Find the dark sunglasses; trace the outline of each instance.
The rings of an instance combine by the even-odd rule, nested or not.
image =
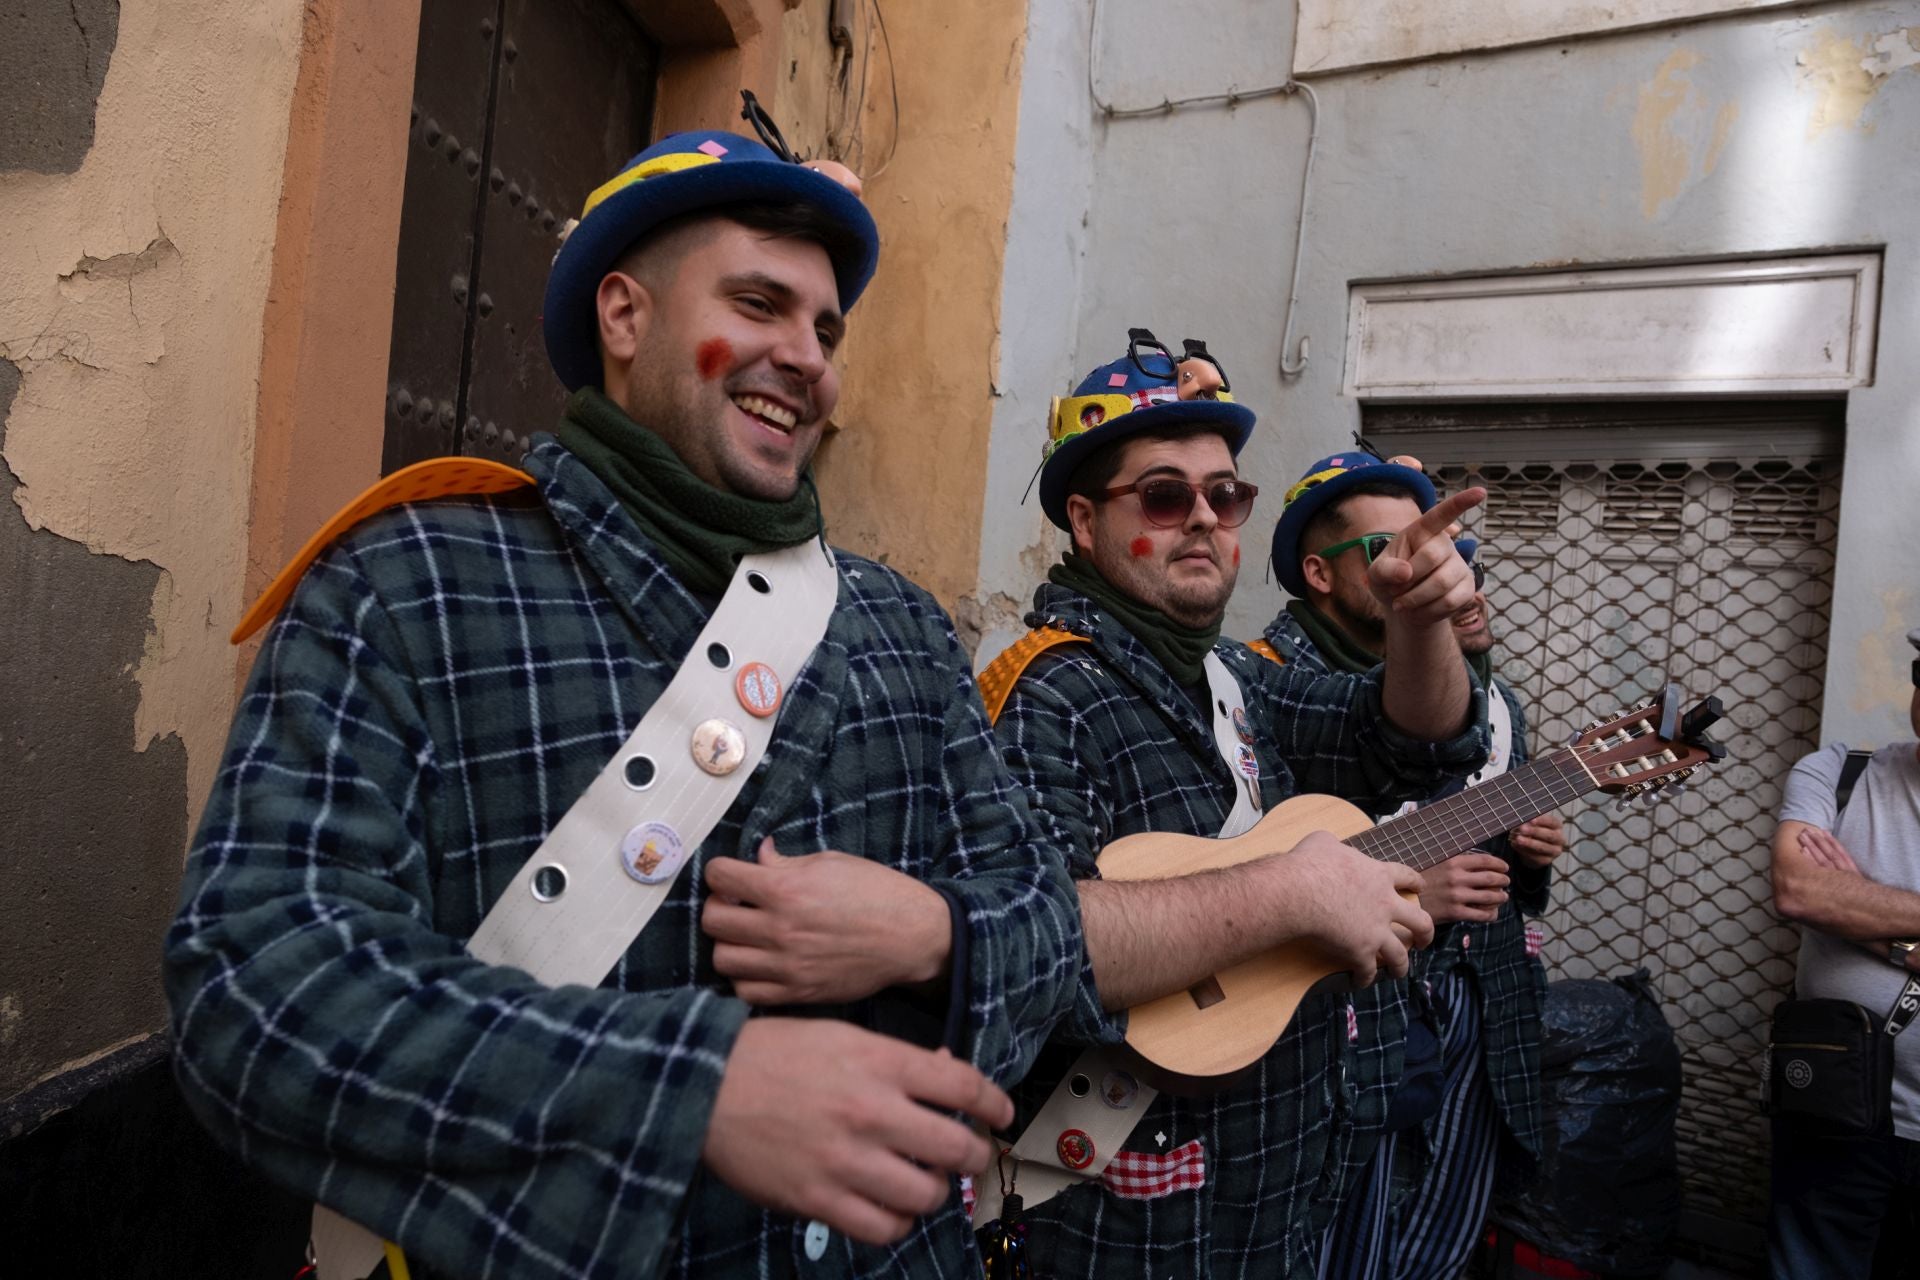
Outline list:
[[[743,88],[740,92],[743,103],[741,118],[749,122],[763,143],[781,159],[790,163],[801,163],[789,147],[779,129],[751,91]]]
[[[1137,493],[1143,515],[1151,525],[1161,528],[1177,527],[1185,522],[1193,511],[1197,495],[1204,495],[1220,526],[1230,529],[1239,528],[1249,518],[1258,490],[1257,486],[1240,480],[1218,480],[1202,483],[1162,476],[1138,480],[1132,484],[1112,487],[1101,491],[1101,498],[1110,499]]]

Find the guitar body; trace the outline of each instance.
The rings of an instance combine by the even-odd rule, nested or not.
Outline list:
[[[1215,1087],[1257,1062],[1283,1034],[1303,999],[1321,981],[1344,973],[1345,967],[1312,943],[1300,942],[1279,946],[1216,974],[1211,982],[1131,1008],[1126,1040],[1157,1086],[1178,1093]],[[1309,833],[1322,830],[1344,839],[1372,827],[1374,821],[1353,804],[1328,795],[1301,795],[1282,802],[1243,835],[1224,839],[1144,832],[1114,841],[1096,859],[1104,880],[1141,881],[1170,878],[1237,865],[1290,850]]]

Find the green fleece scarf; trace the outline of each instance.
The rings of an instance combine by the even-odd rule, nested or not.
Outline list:
[[[571,395],[557,433],[559,441],[605,483],[687,588],[706,597],[723,595],[742,556],[794,545],[825,533],[811,474],[805,475],[792,499],[774,502],[751,499],[717,489],[695,476],[665,440],[635,422],[597,388],[585,387]]]
[[[1151,651],[1177,683],[1187,688],[1205,679],[1203,661],[1220,637],[1219,623],[1204,629],[1189,628],[1123,594],[1099,573],[1090,561],[1069,550],[1048,572],[1050,582],[1084,595],[1119,621]]]
[[[1379,664],[1381,659],[1356,643],[1333,620],[1304,600],[1292,599],[1287,603],[1287,609],[1331,668],[1340,671],[1363,674]],[[1479,678],[1483,688],[1490,688],[1491,668],[1489,651],[1465,656],[1469,666]]]

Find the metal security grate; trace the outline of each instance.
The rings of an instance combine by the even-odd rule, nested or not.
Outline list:
[[[1490,490],[1476,530],[1484,539],[1498,673],[1523,693],[1536,743],[1564,742],[1586,722],[1651,698],[1670,676],[1694,696],[1718,692],[1730,710],[1716,730],[1731,756],[1687,794],[1650,809],[1587,803],[1569,815],[1577,833],[1547,919],[1546,960],[1551,977],[1604,977],[1649,968],[1681,1045],[1686,1081],[1677,1139],[1689,1215],[1757,1228],[1765,1218],[1768,1138],[1756,1099],[1766,1020],[1791,983],[1798,935],[1771,913],[1767,849],[1784,777],[1794,761],[1817,745],[1839,495],[1839,415],[1805,405],[1786,407],[1786,422],[1703,427],[1682,407],[1686,431],[1618,430],[1590,418],[1577,428],[1490,424],[1456,417],[1442,428],[1431,414],[1412,431],[1370,420],[1368,436],[1388,450],[1418,455],[1448,490],[1475,483]]]

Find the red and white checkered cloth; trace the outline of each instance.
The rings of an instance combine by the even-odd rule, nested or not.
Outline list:
[[[1545,937],[1544,930],[1537,923],[1527,922],[1524,928],[1524,940],[1525,954],[1530,958],[1538,957],[1544,945]]]
[[[1201,1140],[1196,1139],[1163,1154],[1128,1151],[1118,1152],[1102,1176],[1102,1180],[1112,1193],[1122,1198],[1137,1200],[1152,1200],[1182,1191],[1197,1189],[1204,1185],[1206,1172],[1204,1148]]]

